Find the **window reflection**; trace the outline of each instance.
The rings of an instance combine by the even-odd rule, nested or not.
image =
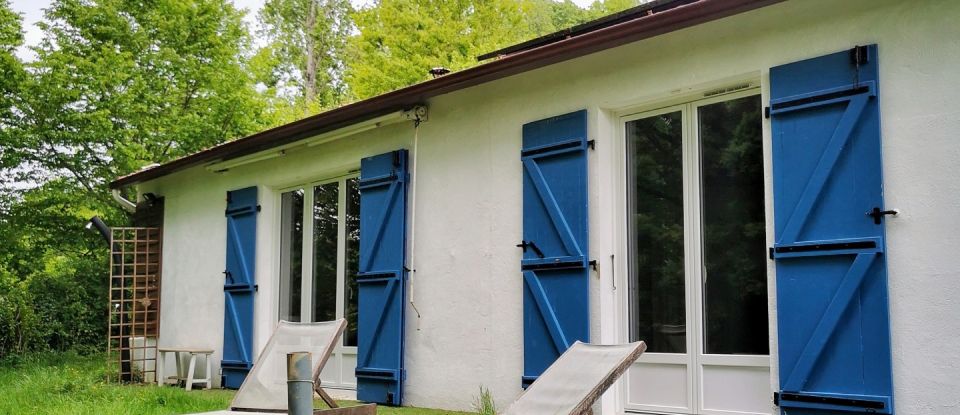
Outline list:
[[[631,257],[631,339],[647,341],[649,352],[666,353],[684,353],[686,348],[684,256],[682,140],[682,113],[679,111],[626,122],[626,135],[628,146],[630,194]]]
[[[301,299],[302,265],[303,221],[304,191],[300,189],[281,194],[281,242],[280,261],[281,265],[280,274],[280,303],[279,318],[288,321],[301,321],[300,309]]]
[[[357,331],[358,289],[356,276],[359,271],[360,203],[360,195],[357,178],[346,180],[346,206],[345,217],[346,239],[346,264],[344,310],[344,315],[349,325],[344,335],[344,345],[349,346],[357,346]]]
[[[761,100],[759,96],[752,96],[699,107],[698,114],[701,154],[703,253],[704,352],[710,354],[768,354],[767,286],[766,281],[764,199],[761,122]]]
[[[339,181],[320,185],[314,187],[313,228],[313,321],[330,321],[336,319],[337,264],[339,185]]]

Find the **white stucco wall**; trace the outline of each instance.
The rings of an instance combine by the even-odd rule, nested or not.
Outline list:
[[[408,311],[406,354],[406,405],[467,409],[482,384],[504,405],[518,395],[522,365],[522,282],[518,270],[521,251],[514,246],[521,238],[521,166],[519,161],[521,124],[587,107],[590,132],[598,147],[590,156],[591,257],[601,262],[601,279],[591,278],[593,338],[605,342],[625,341],[621,296],[613,286],[626,287],[623,261],[612,271],[610,255],[620,251],[617,212],[622,203],[616,185],[621,174],[616,130],[620,113],[691,93],[744,80],[759,82],[766,102],[769,67],[842,50],[858,44],[879,43],[885,195],[887,205],[903,212],[887,222],[889,282],[896,409],[898,414],[942,414],[960,411],[960,344],[955,335],[960,332],[960,257],[951,251],[960,243],[960,182],[953,176],[960,163],[960,105],[956,97],[960,80],[960,1],[850,0],[795,0],[431,99],[429,121],[420,127],[417,181],[416,260],[412,291],[422,318]],[[404,122],[311,148],[292,150],[284,157],[211,174],[200,166],[140,185],[140,190],[166,196],[161,343],[219,347],[222,342],[225,191],[258,184],[263,208],[258,222],[256,339],[259,346],[266,341],[277,317],[277,280],[278,188],[336,175],[358,167],[360,158],[412,145],[414,128]],[[776,382],[776,344],[772,343],[771,393]],[[614,413],[617,390],[605,399],[605,413]],[[769,178],[769,124],[765,119],[766,169]],[[775,299],[771,298],[771,333],[775,333]]]

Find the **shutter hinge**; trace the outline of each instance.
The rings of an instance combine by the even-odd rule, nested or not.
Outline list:
[[[775,252],[773,247],[769,247],[768,250],[768,255],[770,260],[775,260],[774,253]]]
[[[764,117],[767,119],[769,119],[771,115],[771,111],[769,106],[765,106],[767,107],[764,107]]]
[[[858,66],[868,64],[869,60],[868,46],[860,46],[858,45],[850,50],[851,63]]]
[[[596,260],[590,260],[588,263],[592,268],[594,272],[598,272],[598,261]]]
[[[254,207],[243,207],[231,209],[227,208],[224,212],[225,216],[229,216],[233,214],[242,213],[246,213],[249,211],[261,212],[261,205],[258,204]]]
[[[587,143],[587,145],[590,149],[595,150],[596,148],[596,144],[595,140],[588,140]]]

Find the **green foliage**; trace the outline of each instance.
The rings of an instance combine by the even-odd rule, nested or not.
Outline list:
[[[475,397],[475,400],[473,404],[473,408],[478,415],[495,415],[498,413],[496,405],[491,392],[488,388],[481,386],[479,390],[479,395]]]
[[[5,301],[0,306],[0,331],[18,336],[0,347],[0,356],[37,350],[101,350],[106,329],[107,295],[107,252],[100,237],[83,228],[90,216],[99,215],[112,225],[123,226],[129,221],[110,198],[106,182],[153,162],[163,162],[261,129],[263,104],[254,87],[245,55],[251,39],[241,14],[228,0],[162,0],[147,2],[128,0],[55,0],[46,10],[43,41],[35,49],[37,59],[22,66],[11,52],[21,41],[18,16],[0,3],[0,70],[22,75],[0,80],[0,170],[4,177],[21,183],[18,187],[0,186],[0,263],[6,270],[3,286]],[[34,317],[43,324],[31,325]]]
[[[638,0],[619,0],[597,1],[586,11],[568,0],[560,2],[548,0],[378,0],[370,6],[359,10],[353,16],[359,33],[350,39],[350,53],[346,73],[347,84],[355,97],[363,99],[404,87],[429,79],[428,70],[434,67],[444,67],[456,71],[477,65],[476,56],[555,31],[638,4]]]
[[[21,354],[29,350],[36,349],[42,341],[40,334],[40,321],[34,310],[32,296],[25,283],[4,269],[0,268],[0,357]]]
[[[85,222],[96,212],[113,222],[123,222],[123,214],[98,200],[86,198],[87,193],[64,180],[53,180],[38,187],[21,193],[16,201],[0,211],[0,325],[0,359],[9,354],[43,350],[98,349],[103,347],[103,336],[106,331],[107,267],[107,253],[99,236],[84,229]]]
[[[235,392],[230,390],[195,390],[188,392],[181,388],[167,387],[119,385],[106,380],[117,375],[111,373],[103,354],[80,356],[71,353],[26,355],[0,362],[0,414],[58,414],[123,415],[129,414],[148,415],[195,413],[226,409]],[[376,412],[383,415],[467,415],[462,412],[406,407],[394,407],[380,406]],[[355,406],[357,402],[339,401],[340,406]],[[324,408],[323,404],[318,400],[313,407]]]
[[[17,414],[24,413],[47,414],[159,414],[191,413],[225,409],[233,395],[232,391],[216,390],[187,392],[179,388],[159,388],[152,386],[133,386],[110,383],[106,361],[102,353],[84,357],[69,353],[57,354],[28,355],[0,364],[0,395],[5,396],[0,402],[0,414]]]
[[[103,183],[109,179],[130,172],[152,162],[163,162],[254,131],[259,128],[258,119],[261,105],[241,53],[250,41],[240,13],[228,0],[163,0],[145,3],[132,0],[103,0],[92,2],[57,0],[46,10],[46,20],[40,24],[45,38],[36,49],[37,60],[26,65],[29,74],[14,105],[21,114],[12,121],[11,143],[3,155],[5,165],[29,166],[29,178],[40,182],[49,173],[65,177],[95,193],[104,194]]]
[[[268,127],[295,120],[359,98],[366,98],[425,80],[429,69],[441,65],[457,71],[478,64],[475,56],[636,4],[636,0],[605,0],[583,10],[569,0],[381,0],[354,12],[348,0],[268,0],[258,17],[266,46],[253,52],[250,31],[232,0],[53,0],[44,13],[42,42],[33,48],[37,59],[23,64],[13,52],[23,43],[22,18],[10,8],[9,0],[0,0],[0,359],[35,351],[96,350],[103,347],[107,308],[107,250],[99,236],[83,228],[90,216],[99,215],[110,225],[123,226],[130,220],[110,198],[107,182],[155,162],[164,162]]]
[[[21,17],[10,9],[8,0],[0,0],[0,170],[5,167],[11,167],[16,164],[5,164],[4,161],[7,145],[10,140],[8,129],[9,121],[13,116],[13,103],[16,96],[24,79],[24,74],[22,64],[14,54],[15,49],[21,45],[23,41],[22,24]],[[4,175],[0,172],[0,187],[6,181]],[[4,202],[1,198],[0,202]]]
[[[280,107],[274,109],[279,112],[288,111],[300,116],[310,115],[322,109],[329,109],[341,103],[346,93],[346,86],[342,77],[344,63],[343,56],[347,40],[353,27],[349,18],[352,8],[349,0],[268,0],[258,16],[261,26],[260,34],[270,43],[257,53],[256,61],[260,68],[258,80],[268,88],[268,93]]]

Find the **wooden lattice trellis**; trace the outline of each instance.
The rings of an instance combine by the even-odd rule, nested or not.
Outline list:
[[[153,382],[156,375],[156,340],[159,333],[160,307],[161,229],[148,227],[129,228],[120,227],[111,229],[110,317],[109,322],[108,353],[111,362],[117,364],[116,371],[119,382]]]

